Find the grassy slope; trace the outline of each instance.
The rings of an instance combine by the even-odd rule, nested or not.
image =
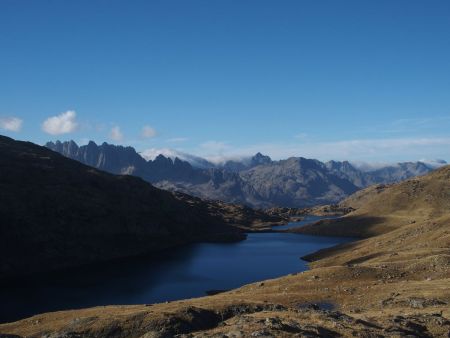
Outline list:
[[[88,336],[110,335],[139,337],[145,334],[152,337],[162,337],[180,333],[194,332],[199,336],[223,335],[248,336],[256,332],[282,337],[296,333],[320,336],[356,336],[394,336],[447,337],[450,331],[450,255],[450,167],[445,167],[429,175],[394,185],[380,191],[369,189],[358,197],[354,196],[345,202],[356,205],[352,198],[361,202],[357,210],[347,216],[344,222],[321,224],[308,228],[309,233],[328,233],[332,228],[341,233],[348,233],[351,226],[358,227],[358,235],[371,237],[336,249],[324,251],[308,257],[313,260],[312,270],[260,283],[251,284],[230,292],[214,296],[151,306],[134,306],[97,308],[44,314],[25,320],[0,326],[0,332],[33,335],[56,331],[60,333],[75,332]],[[340,312],[329,312],[312,309],[299,309],[298,304],[321,301],[336,303]]]
[[[399,184],[387,186],[373,186],[356,193],[342,202],[340,206],[356,208],[355,211],[338,220],[322,222],[299,229],[297,232],[313,234],[342,235],[365,237],[379,235],[402,227],[409,224],[420,223],[425,223],[430,220],[435,220],[445,216],[450,212],[450,167],[447,166],[425,176],[407,180]]]

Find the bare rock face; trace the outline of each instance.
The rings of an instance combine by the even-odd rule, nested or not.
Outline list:
[[[308,206],[318,204],[324,204],[341,199],[349,194],[355,192],[358,188],[349,181],[330,173],[322,162],[303,158],[297,158],[294,157],[262,166],[258,166],[247,171],[241,172],[241,177],[264,199],[276,205],[292,207],[299,206]]]
[[[245,237],[235,226],[243,225],[250,226],[254,223],[281,221],[279,217],[269,215],[246,207],[209,202],[180,193],[173,193],[159,189],[137,177],[126,175],[113,175],[72,160],[46,148],[27,142],[20,142],[0,135],[0,253],[1,257],[0,274],[2,278],[105,260],[143,254],[195,241],[226,241],[239,240]],[[56,150],[102,168],[113,168],[120,172],[125,164],[133,168],[132,173],[140,172],[142,166],[149,164],[137,155],[132,148],[119,148],[103,144],[100,149],[91,142],[82,153],[74,142],[54,145]],[[163,172],[163,168],[170,168],[175,176],[178,169],[183,176],[191,166],[187,164],[161,157],[156,159],[152,165],[158,165],[161,171],[152,173],[156,175]],[[109,155],[120,152],[121,156]]]

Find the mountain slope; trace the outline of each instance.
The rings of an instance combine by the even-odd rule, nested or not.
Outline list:
[[[345,208],[357,209],[336,221],[326,221],[297,230],[302,233],[339,234],[353,236],[370,236],[382,234],[394,230],[403,226],[440,218],[450,214],[450,165],[439,169],[427,175],[407,180],[397,184],[387,185],[374,185],[358,192],[344,200],[339,205]]]
[[[257,167],[241,172],[241,177],[265,200],[270,200],[273,204],[291,207],[299,206],[308,206],[316,204],[325,204],[330,201],[337,201],[354,192],[358,189],[355,185],[348,181],[330,173],[321,161],[293,157],[288,159]]]
[[[1,257],[0,274],[2,278],[44,270],[146,253],[190,242],[202,240],[241,240],[242,234],[230,225],[250,226],[254,223],[275,222],[281,219],[247,208],[231,206],[226,210],[216,203],[206,203],[202,200],[181,194],[175,194],[156,188],[139,178],[126,175],[118,176],[106,173],[64,157],[46,148],[0,136],[0,253]],[[240,220],[231,225],[230,216],[234,212]]]
[[[237,172],[250,169],[260,165],[264,165],[272,163],[271,157],[261,154],[259,151],[258,153],[251,157],[238,160],[229,160],[222,164],[219,164],[218,167],[224,169],[228,171]]]

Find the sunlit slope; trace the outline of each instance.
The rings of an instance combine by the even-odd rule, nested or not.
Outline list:
[[[434,222],[444,218],[450,214],[450,166],[446,166],[424,176],[407,180],[403,182],[389,186],[379,185],[369,187],[352,195],[341,203],[341,207],[351,207],[356,209],[338,221],[324,221],[314,225],[304,227],[298,230],[302,233],[366,237],[381,234],[413,224],[430,222]]]

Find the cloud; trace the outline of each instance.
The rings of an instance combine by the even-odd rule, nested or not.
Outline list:
[[[15,117],[2,117],[4,118],[0,118],[0,128],[5,130],[10,131],[16,132],[20,131],[23,123],[23,120],[19,118]]]
[[[229,144],[224,142],[210,141],[200,145],[195,153],[215,163],[219,163],[229,159],[246,157],[251,156],[258,152],[268,155],[274,159],[284,159],[290,157],[300,157],[315,158],[321,160],[345,160],[379,162],[393,162],[411,160],[416,160],[425,157],[446,158],[448,155],[448,148],[450,145],[450,137],[424,137],[422,138],[401,138],[379,139],[358,139],[323,142],[303,142],[299,141],[290,143],[262,143],[250,145],[242,147],[233,147]]]
[[[152,127],[148,125],[145,125],[142,129],[141,133],[141,137],[144,138],[152,138],[156,136],[156,130]]]
[[[450,145],[450,138],[442,137],[425,137],[421,138],[401,138],[379,139],[361,139],[313,144],[312,149],[320,152],[321,153],[333,153],[341,155],[354,156],[361,156],[366,154],[371,155],[371,154],[376,155],[386,153],[417,151],[424,148]]]
[[[42,123],[42,130],[47,133],[53,135],[58,135],[63,134],[70,133],[76,130],[78,126],[76,119],[76,111],[69,110],[58,115],[50,117]]]
[[[354,161],[350,161],[352,165],[353,166],[358,169],[362,171],[368,172],[394,165],[395,163],[387,161],[380,161],[382,162],[377,161],[373,162],[369,162],[353,160]]]
[[[442,166],[444,166],[448,164],[447,161],[446,161],[442,159],[420,159],[420,162],[424,163],[429,166],[433,168],[438,168]]]
[[[124,136],[122,132],[121,131],[119,126],[114,126],[111,130],[109,136],[111,139],[117,142],[119,142],[123,140],[124,138]]]
[[[147,160],[153,160],[160,154],[173,160],[176,158],[189,162],[192,166],[200,168],[210,168],[214,166],[209,162],[201,157],[186,153],[178,150],[166,148],[151,148],[140,152],[141,157]]]
[[[403,138],[369,139],[361,139],[347,140],[332,142],[307,143],[289,148],[292,151],[297,149],[297,154],[302,154],[307,156],[330,159],[367,160],[375,161],[396,160],[417,159],[424,156],[423,154],[435,153],[437,155],[450,145],[450,138],[434,137],[425,137],[421,138]]]

